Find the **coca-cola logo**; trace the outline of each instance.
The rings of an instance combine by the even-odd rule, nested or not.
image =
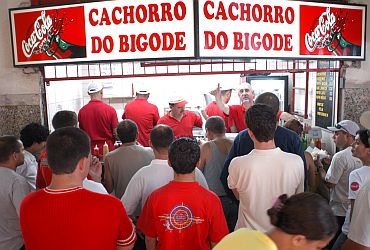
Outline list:
[[[29,58],[34,54],[41,53],[45,51],[43,48],[48,42],[48,37],[50,37],[50,32],[53,26],[53,22],[52,18],[48,15],[47,16],[45,11],[41,11],[41,15],[37,18],[33,25],[33,30],[29,36],[24,40],[22,40],[22,50],[24,54],[27,58]]]
[[[316,27],[312,29],[311,28],[311,32],[305,34],[305,44],[308,51],[313,52],[316,48],[320,49],[326,47],[330,42],[331,41],[334,34],[340,31],[335,29],[336,21],[336,16],[331,12],[330,7],[328,7],[325,12],[322,13],[318,19],[318,23]]]
[[[352,191],[357,191],[359,188],[359,183],[357,182],[352,182],[350,186]]]

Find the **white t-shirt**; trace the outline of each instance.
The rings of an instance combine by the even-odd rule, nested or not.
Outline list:
[[[167,184],[174,179],[174,173],[173,169],[169,166],[167,160],[154,159],[149,165],[142,168],[137,171],[131,179],[121,200],[122,201],[128,215],[130,216],[134,215],[138,208],[141,211],[148,197],[154,190]],[[195,168],[195,172],[196,180],[199,184],[208,189],[208,186],[205,178],[201,171],[197,168]]]
[[[339,152],[334,155],[329,168],[326,175],[325,180],[330,183],[335,184],[335,187],[330,190],[330,201],[329,203],[333,211],[334,215],[339,216],[345,216],[347,210],[350,203],[348,199],[349,174],[354,170],[362,166],[361,160],[357,158],[352,156],[351,147],[347,147],[347,148]]]
[[[349,180],[349,184],[348,199],[351,200],[355,200],[357,196],[358,192],[362,187],[364,183],[365,183],[369,180],[370,182],[370,166],[364,166],[360,168],[355,170],[354,170],[350,173]],[[350,203],[346,214],[346,216],[345,221],[342,227],[342,232],[347,235],[349,230],[350,220],[351,205]]]
[[[351,220],[348,236],[348,238],[357,243],[370,248],[370,189],[370,181],[367,181],[362,187],[359,191],[355,202],[352,217],[352,222]]]
[[[104,186],[100,183],[90,180],[89,181],[86,177],[83,182],[83,186],[84,188],[93,192],[104,194],[108,194],[108,193]]]
[[[283,152],[279,147],[274,149],[266,150],[253,149],[248,155],[234,158],[231,162],[229,168],[228,185],[230,189],[234,189],[238,190],[240,202],[239,207],[238,220],[235,229],[246,227],[255,230],[266,232],[273,228],[267,214],[267,210],[272,207],[273,203],[280,195],[285,194],[289,196],[304,191],[304,168],[302,159],[297,155]]]
[[[36,180],[38,165],[37,161],[35,156],[26,150],[24,150],[24,164],[21,165],[16,168],[16,173],[17,173],[25,178],[30,185],[31,185],[32,191],[36,190]]]

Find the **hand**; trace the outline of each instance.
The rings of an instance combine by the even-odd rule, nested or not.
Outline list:
[[[92,159],[90,166],[89,174],[93,181],[98,182],[100,183],[101,181],[102,170],[102,166],[98,158],[94,156]]]
[[[221,90],[220,83],[218,83],[217,88],[211,91],[210,90],[210,94],[215,96],[216,97],[222,98],[221,97]]]
[[[314,160],[315,165],[319,168],[323,168],[323,164],[322,163],[319,155],[317,155],[316,158],[315,162]]]

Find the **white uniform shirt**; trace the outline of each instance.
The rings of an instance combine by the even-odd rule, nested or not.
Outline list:
[[[363,184],[370,180],[370,166],[364,166],[351,172],[349,178],[349,184],[348,199],[351,200],[356,200],[357,195],[359,190],[362,188]],[[345,221],[342,227],[342,232],[346,235],[347,235],[349,230],[350,220],[351,204],[350,204],[347,211]]]
[[[36,179],[38,167],[38,164],[35,156],[26,150],[24,150],[24,164],[21,165],[16,168],[16,173],[17,173],[24,177],[31,186],[32,190],[36,190]]]
[[[237,224],[235,230],[244,227],[265,232],[273,229],[268,216],[267,211],[278,197],[283,194],[290,196],[304,191],[304,168],[302,159],[297,155],[284,152],[279,148],[267,150],[254,149],[247,155],[234,158],[231,162],[229,168],[228,185],[230,189],[237,189],[240,201]]]
[[[334,155],[330,166],[327,172],[325,179],[328,183],[336,184],[335,187],[330,190],[330,201],[329,203],[333,211],[334,215],[339,216],[346,216],[347,209],[350,203],[348,199],[349,175],[352,171],[362,166],[361,160],[357,158],[352,156],[351,147],[347,147],[347,148],[339,152]]]
[[[149,165],[142,168],[137,171],[132,178],[129,183],[121,200],[122,201],[128,215],[133,216],[139,207],[141,211],[148,197],[154,190],[167,184],[174,179],[174,173],[173,169],[169,166],[167,160],[154,159]],[[208,189],[208,186],[205,178],[201,171],[197,168],[195,168],[195,172],[196,180],[199,184]]]
[[[359,191],[355,202],[352,216],[352,220],[350,224],[350,230],[349,228],[348,238],[357,243],[370,248],[370,216],[369,218],[370,212],[370,181],[367,181]]]

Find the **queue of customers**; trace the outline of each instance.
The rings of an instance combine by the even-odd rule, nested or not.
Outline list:
[[[107,154],[104,161],[104,175],[100,161],[91,155],[92,146],[102,140],[89,134],[100,132],[94,126],[106,126],[98,120],[107,121],[112,111],[106,107],[98,119],[96,108],[81,109],[79,116],[70,111],[59,111],[54,117],[52,123],[55,131],[49,135],[48,130],[41,125],[33,123],[26,126],[21,132],[20,140],[13,136],[0,136],[0,195],[3,202],[0,206],[0,249],[188,249],[317,249],[370,249],[370,221],[366,220],[370,212],[370,162],[369,129],[361,130],[351,121],[342,121],[332,128],[334,141],[343,150],[335,154],[327,172],[318,160],[319,175],[331,190],[330,203],[317,194],[306,192],[310,173],[307,159],[300,144],[300,139],[297,133],[277,125],[279,113],[279,100],[273,93],[264,93],[257,97],[250,106],[243,111],[243,121],[249,128],[241,131],[233,142],[225,137],[226,128],[224,118],[217,116],[209,116],[205,125],[208,141],[201,145],[193,139],[181,134],[186,132],[190,123],[182,121],[192,121],[191,129],[197,122],[196,114],[184,112],[185,99],[178,99],[170,103],[170,112],[146,128],[140,128],[139,124],[127,117],[120,123],[111,122],[111,138],[118,136],[123,145]],[[140,131],[149,130],[149,135],[140,139],[149,141],[146,148],[138,142]],[[89,85],[89,94],[101,95],[102,87]],[[95,122],[82,124],[92,114]],[[340,228],[344,218],[348,229]],[[34,155],[41,152],[38,162]],[[215,97],[221,95],[219,86]],[[98,99],[93,105],[102,105]]]

